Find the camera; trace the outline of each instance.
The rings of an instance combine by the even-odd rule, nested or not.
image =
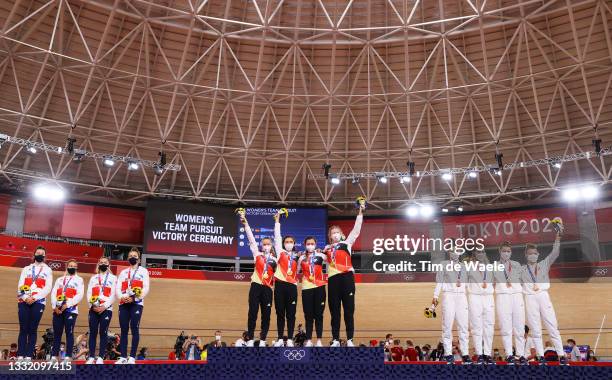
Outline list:
[[[51,328],[47,328],[42,336],[43,342],[42,346],[41,344],[40,350],[44,352],[45,357],[51,353],[51,350],[53,345],[54,337],[53,329]]]

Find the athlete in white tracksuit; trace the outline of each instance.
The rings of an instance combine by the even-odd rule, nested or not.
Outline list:
[[[516,354],[521,364],[526,364],[524,351],[525,343],[524,329],[525,323],[525,309],[522,291],[521,278],[522,269],[520,263],[516,261],[510,260],[512,252],[511,242],[503,242],[499,249],[500,255],[500,264],[504,266],[503,271],[495,271],[494,274],[496,306],[498,323],[505,353],[507,363],[514,363],[515,358],[513,352],[512,338],[514,334],[514,345],[516,350]]]
[[[464,264],[459,262],[459,254],[455,252],[449,252],[450,261],[442,261],[443,269],[436,274],[436,285],[432,302],[434,305],[438,305],[438,299],[443,292],[442,307],[442,339],[444,347],[446,359],[449,363],[453,361],[452,348],[452,335],[453,323],[456,321],[459,338],[459,346],[464,362],[471,362],[469,355],[468,346],[469,335],[468,328],[468,304],[466,294],[467,272]],[[453,264],[453,268],[448,268],[448,264]],[[458,265],[460,269],[454,268]]]
[[[549,271],[551,266],[558,257],[560,253],[560,234],[557,234],[551,253],[544,259],[538,262],[539,253],[536,246],[532,244],[527,245],[525,253],[528,263],[522,267],[521,278],[523,285],[523,292],[525,296],[527,323],[530,329],[536,349],[537,357],[543,358],[544,352],[542,337],[542,322],[543,322],[549,334],[552,343],[562,363],[566,363],[566,359],[562,341],[558,328],[557,320],[554,308],[548,293],[550,286]]]
[[[491,356],[492,344],[494,335],[495,311],[493,281],[493,271],[487,271],[485,266],[489,264],[486,254],[484,250],[475,251],[475,261],[476,267],[471,267],[468,273],[468,285],[467,283],[468,292],[470,331],[474,348],[477,355],[479,363],[487,363],[492,361]]]

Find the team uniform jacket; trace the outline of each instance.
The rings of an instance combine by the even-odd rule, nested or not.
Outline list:
[[[20,277],[18,284],[18,302],[23,302],[30,296],[34,298],[39,303],[45,305],[47,295],[51,292],[52,286],[52,271],[50,267],[44,263],[38,264],[39,265],[33,263],[23,268]],[[24,292],[20,289],[25,285],[29,287],[29,291]]]
[[[87,299],[90,308],[94,305],[91,301],[92,296],[98,297],[98,304],[108,310],[112,310],[116,292],[117,277],[108,271],[106,273],[96,274],[90,278],[87,291]]]
[[[130,286],[132,290],[137,287],[141,289],[141,293],[140,297],[134,296],[134,304],[143,305],[143,301],[149,291],[149,274],[147,269],[139,265],[136,269],[129,267],[120,272],[118,277],[115,291],[119,300],[124,297],[130,296]]]
[[[60,277],[56,280],[52,291],[51,292],[51,302],[52,308],[61,307],[64,302],[67,307],[65,311],[76,314],[78,314],[78,305],[82,299],[84,294],[84,282],[82,278],[76,274],[74,275],[65,275]],[[61,296],[65,296],[65,301],[60,301],[58,300]]]

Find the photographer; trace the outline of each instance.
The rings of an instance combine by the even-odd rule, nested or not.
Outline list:
[[[201,346],[200,341],[198,337],[193,334],[190,338],[185,341],[182,348],[185,353],[186,360],[199,360],[201,353]]]
[[[54,333],[52,328],[47,328],[42,336],[43,342],[43,343],[40,347],[40,349],[36,350],[39,355],[35,355],[35,357],[42,357],[43,359],[47,357],[47,356],[51,354],[51,352],[54,340]]]
[[[302,324],[298,324],[297,332],[294,338],[294,342],[296,346],[303,347],[306,341],[306,334],[303,328]]]
[[[187,338],[185,335],[184,331],[180,331],[182,332],[177,336],[176,341],[174,347],[174,351],[170,354],[169,359],[171,360],[179,360],[184,358],[184,355],[183,346]],[[174,359],[170,359],[171,355]]]
[[[119,342],[119,337],[116,335],[109,335],[106,350],[106,355],[105,359],[110,360],[116,360],[120,357],[120,353],[117,349]]]

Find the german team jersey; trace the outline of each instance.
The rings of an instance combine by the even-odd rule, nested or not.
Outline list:
[[[147,269],[138,265],[137,268],[129,267],[120,272],[117,282],[116,290],[117,296],[120,300],[125,297],[133,297],[136,304],[143,305],[143,300],[149,292],[149,274]]]
[[[279,256],[275,274],[276,279],[297,285],[297,274],[298,268],[299,254],[295,252],[290,253],[284,250],[282,250]]]
[[[351,246],[344,241],[333,244],[328,247],[325,252],[327,256],[328,269],[328,273],[329,277],[341,273],[345,273],[350,271],[354,273],[351,256]]]
[[[67,306],[65,311],[76,314],[78,314],[78,305],[83,298],[84,290],[84,283],[82,278],[76,274],[74,275],[66,275],[58,278],[55,282],[55,284],[51,293],[51,302],[52,308],[60,307],[64,304]]]
[[[258,253],[260,254],[254,257],[255,262],[255,266],[254,271],[251,277],[251,281],[262,285],[267,286],[272,288],[274,284],[275,277],[275,273],[277,266],[277,261],[276,257],[272,254],[265,255],[264,253]]]
[[[318,252],[314,252],[300,257],[299,263],[302,273],[302,290],[323,286],[327,283],[324,277],[323,270],[323,264],[327,257],[323,254]]]
[[[359,214],[356,218],[355,225],[346,239],[330,245],[326,247],[325,252],[328,264],[328,277],[330,277],[341,273],[354,272],[351,257],[352,251],[352,247],[360,233],[361,227],[363,220],[363,215]]]
[[[112,307],[115,300],[115,288],[117,281],[117,277],[108,271],[107,273],[96,274],[90,278],[87,293],[87,299],[91,308],[95,304],[103,307],[107,310],[112,310]]]
[[[18,296],[18,302],[24,302],[28,297],[32,297],[40,304],[46,304],[46,297],[51,292],[52,286],[52,269],[44,263],[38,264],[31,264],[23,268],[19,279],[17,292]]]

